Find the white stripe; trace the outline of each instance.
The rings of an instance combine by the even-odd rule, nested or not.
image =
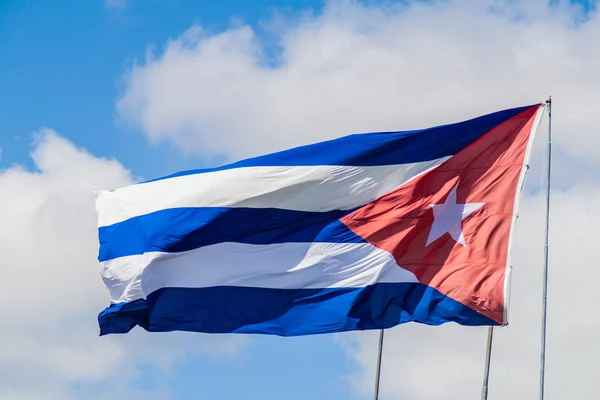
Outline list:
[[[419,282],[412,273],[398,266],[391,254],[366,243],[287,243],[267,245],[255,245],[236,243],[221,243],[181,253],[147,253],[143,255],[123,257],[102,263],[102,274],[109,289],[114,303],[131,301],[142,298],[156,290],[166,287],[195,288],[222,286],[273,288],[281,289],[363,287],[378,282]]]
[[[304,211],[317,211],[346,210],[369,203],[418,175],[440,164],[449,157],[431,161],[411,164],[364,167],[337,166],[249,167],[182,176],[129,186],[112,191],[99,191],[96,203],[100,227],[107,226],[138,216],[164,209],[182,207],[232,207],[275,208]]]

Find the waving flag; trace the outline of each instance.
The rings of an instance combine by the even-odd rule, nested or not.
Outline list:
[[[171,176],[110,191],[100,191],[97,198],[101,273],[111,295],[111,305],[99,315],[101,334],[126,333],[136,325],[153,332],[178,330],[217,333],[260,333],[286,336],[385,328],[410,321],[433,325],[452,321],[464,325],[506,325],[510,237],[533,135],[544,107],[538,104],[489,114],[465,122],[413,131],[360,134],[249,159],[218,168],[182,172]]]

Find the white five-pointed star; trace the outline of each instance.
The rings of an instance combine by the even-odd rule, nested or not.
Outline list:
[[[426,246],[428,245],[446,233],[449,233],[453,239],[465,248],[466,244],[462,230],[462,221],[483,206],[485,203],[477,203],[457,204],[457,192],[458,182],[450,192],[446,200],[443,204],[432,204],[429,206],[433,208],[434,220],[427,241]]]

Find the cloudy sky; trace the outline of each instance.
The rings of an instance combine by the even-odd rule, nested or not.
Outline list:
[[[600,276],[596,255],[600,209],[600,138],[596,102],[600,87],[600,21],[593,1],[500,0],[376,1],[259,0],[255,1],[114,0],[77,2],[3,0],[0,4],[0,272],[0,399],[176,399],[185,398],[238,399],[371,399],[378,333],[368,332],[293,338],[233,335],[149,334],[138,329],[127,335],[98,338],[97,315],[110,301],[98,272],[94,190],[117,187],[185,169],[212,166],[254,155],[351,133],[419,128],[467,119],[484,113],[539,102],[552,93],[554,101],[553,193],[551,214],[547,400],[597,397],[600,320],[595,282]],[[543,185],[547,119],[540,128],[516,226],[509,328],[496,329],[489,399],[532,399],[537,394],[543,236]],[[381,388],[384,400],[479,398],[487,329],[449,325],[435,328],[408,324],[389,330],[386,337]]]

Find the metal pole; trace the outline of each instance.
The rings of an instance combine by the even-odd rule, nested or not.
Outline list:
[[[380,332],[379,339],[378,351],[375,382],[374,400],[378,400],[379,398],[379,393],[380,375],[382,359],[382,354],[384,335],[384,331],[383,328]]]
[[[488,386],[490,369],[491,359],[492,346],[493,336],[493,326],[489,326],[487,340],[486,357],[484,375],[484,377],[481,400],[487,400],[488,396]]]
[[[544,264],[543,276],[542,317],[541,349],[540,370],[540,400],[544,400],[545,388],[545,370],[546,332],[547,310],[547,292],[548,270],[549,230],[550,196],[550,191],[551,183],[550,179],[551,175],[551,131],[552,125],[551,121],[552,115],[552,98],[550,96],[546,103],[548,107],[548,133],[547,152],[546,191],[546,204],[545,227]]]

